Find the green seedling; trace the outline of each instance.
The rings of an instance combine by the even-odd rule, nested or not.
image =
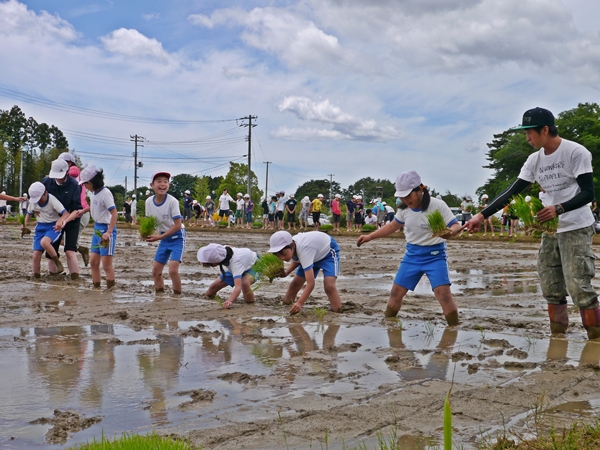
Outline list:
[[[159,225],[159,222],[157,218],[153,216],[140,218],[139,222],[140,226],[139,231],[141,239],[145,241],[148,237],[152,236],[156,229]]]
[[[223,307],[223,303],[224,303],[222,299],[217,295],[215,295],[214,299],[217,301],[221,308]]]
[[[438,237],[446,235],[452,232],[447,226],[444,218],[442,214],[438,209],[433,212],[426,214],[427,224],[428,229],[429,229],[434,237]]]
[[[98,236],[101,240],[100,239],[99,245],[92,246],[91,248],[94,249],[99,249],[100,247],[104,248],[108,248],[109,246],[109,241],[104,241],[100,238],[102,238],[103,233],[99,230],[94,230],[95,237],[96,236]]]
[[[377,227],[376,225],[368,224],[363,224],[361,230],[364,231],[374,231],[378,228]]]
[[[274,253],[267,253],[259,257],[251,269],[256,273],[255,277],[256,281],[267,278],[271,284],[274,278],[285,276],[284,266],[283,261],[278,258]]]
[[[537,213],[544,208],[542,203],[538,198],[533,197],[528,201],[521,195],[515,196],[511,202],[511,209],[514,215],[515,215],[523,222],[525,234],[530,235],[538,233],[546,233],[551,235],[555,234],[558,224],[558,218],[557,218],[541,223],[537,221]]]
[[[481,337],[481,341],[485,340],[486,331],[485,330],[482,325],[477,324],[476,327],[480,333]]]
[[[426,335],[429,337],[433,336],[435,328],[435,325],[430,321],[428,321],[425,323],[425,327]]]
[[[324,307],[320,307],[314,306],[313,308],[313,312],[317,317],[319,320],[323,320],[326,314],[326,310]]]

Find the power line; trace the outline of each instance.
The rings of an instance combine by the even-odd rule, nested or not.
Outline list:
[[[215,123],[220,122],[234,122],[239,119],[202,120],[181,120],[175,119],[153,118],[138,116],[120,114],[86,108],[62,103],[47,99],[34,96],[6,88],[0,86],[0,96],[2,96],[27,103],[34,104],[51,109],[59,110],[75,114],[97,117],[112,120],[146,123],[181,124]]]

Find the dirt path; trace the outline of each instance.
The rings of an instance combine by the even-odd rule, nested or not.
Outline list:
[[[165,337],[164,324],[171,324],[167,336],[180,338],[187,359],[206,380],[183,390],[165,380],[166,402],[148,408],[163,408],[167,421],[150,420],[138,429],[156,428],[190,438],[205,448],[233,449],[307,448],[328,437],[331,448],[375,442],[375,432],[401,437],[407,446],[440,443],[443,401],[454,373],[453,400],[455,439],[469,449],[485,436],[507,429],[525,434],[548,423],[548,416],[558,425],[593,415],[598,407],[600,344],[587,342],[576,309],[571,310],[572,329],[565,337],[550,339],[544,302],[540,294],[535,270],[538,242],[463,239],[449,242],[449,259],[455,297],[460,309],[461,324],[453,329],[446,328],[441,310],[425,281],[406,297],[399,322],[382,319],[391,283],[404,250],[404,240],[396,237],[372,242],[357,249],[355,234],[336,236],[342,250],[342,275],[337,283],[346,309],[342,315],[328,312],[321,319],[315,307],[329,307],[321,283],[301,314],[290,318],[281,302],[288,280],[279,280],[256,290],[256,305],[237,304],[230,310],[221,310],[216,302],[201,297],[207,286],[217,275],[217,269],[202,269],[195,257],[198,248],[212,241],[264,252],[268,247],[268,233],[189,230],[187,251],[181,268],[184,295],[154,295],[150,271],[155,246],[140,245],[135,230],[120,230],[115,265],[117,288],[111,291],[92,290],[89,268],[82,268],[82,280],[52,279],[32,280],[30,262],[30,239],[20,240],[8,225],[2,228],[0,329],[120,326],[149,334],[147,345],[158,342]],[[188,350],[224,346],[223,333],[230,333],[227,350],[233,356],[216,365],[197,362]],[[36,338],[12,336],[9,332],[0,342],[0,353],[36,345]],[[269,361],[255,371],[234,360],[251,347],[254,360]],[[74,357],[85,363],[93,363],[94,354],[85,353]],[[86,417],[99,414],[82,403],[80,410]],[[228,322],[229,331],[211,329],[209,325]],[[94,339],[118,345],[114,337],[103,335]],[[194,374],[175,366],[175,378]],[[112,413],[106,406],[101,412],[106,426]],[[56,401],[47,407],[63,411],[68,407]],[[115,375],[108,374],[103,381],[108,386]],[[70,364],[64,354],[60,360],[54,364]],[[91,427],[99,436],[103,423]],[[126,344],[144,346],[139,339]],[[546,423],[536,407],[546,412]],[[0,434],[0,445],[9,437]]]

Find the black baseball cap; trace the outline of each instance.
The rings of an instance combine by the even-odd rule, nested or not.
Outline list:
[[[538,107],[532,109],[528,110],[523,114],[522,123],[521,125],[517,127],[511,128],[511,130],[518,130],[538,127],[549,126],[555,126],[555,119],[552,113],[549,110]]]

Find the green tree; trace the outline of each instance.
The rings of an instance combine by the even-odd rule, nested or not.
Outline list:
[[[345,199],[350,198],[354,195],[362,195],[364,202],[369,202],[381,193],[382,200],[386,201],[388,204],[393,205],[395,201],[394,195],[396,191],[395,186],[390,180],[384,179],[374,179],[370,177],[365,177],[350,185],[347,190],[344,190],[343,195]]]
[[[113,195],[116,207],[117,212],[121,212],[126,199],[126,192],[124,186],[120,185],[116,185],[112,186],[107,186],[107,189],[109,189]]]
[[[190,190],[192,197],[194,193],[193,189],[198,177],[193,175],[185,174],[181,174],[173,176],[170,184],[169,193],[179,200],[183,198],[183,195],[186,190]]]
[[[197,178],[192,190],[194,198],[200,203],[204,204],[207,195],[212,195],[209,183],[209,177],[205,176],[197,177]]]
[[[215,193],[216,198],[222,193],[223,189],[228,189],[229,194],[235,199],[236,194],[239,192],[243,194],[247,193],[248,177],[248,164],[230,162],[230,167],[229,171],[225,177],[221,182]],[[250,195],[254,203],[258,201],[264,192],[258,188],[258,179],[255,173],[251,170],[251,191]]]
[[[295,193],[295,197],[298,201],[307,195],[312,200],[317,199],[318,194],[322,194],[328,203],[329,199],[330,181],[327,179],[322,179],[320,180],[311,180],[304,183],[298,187]],[[341,187],[339,183],[335,181],[331,182],[332,195],[343,193],[342,192]]]

